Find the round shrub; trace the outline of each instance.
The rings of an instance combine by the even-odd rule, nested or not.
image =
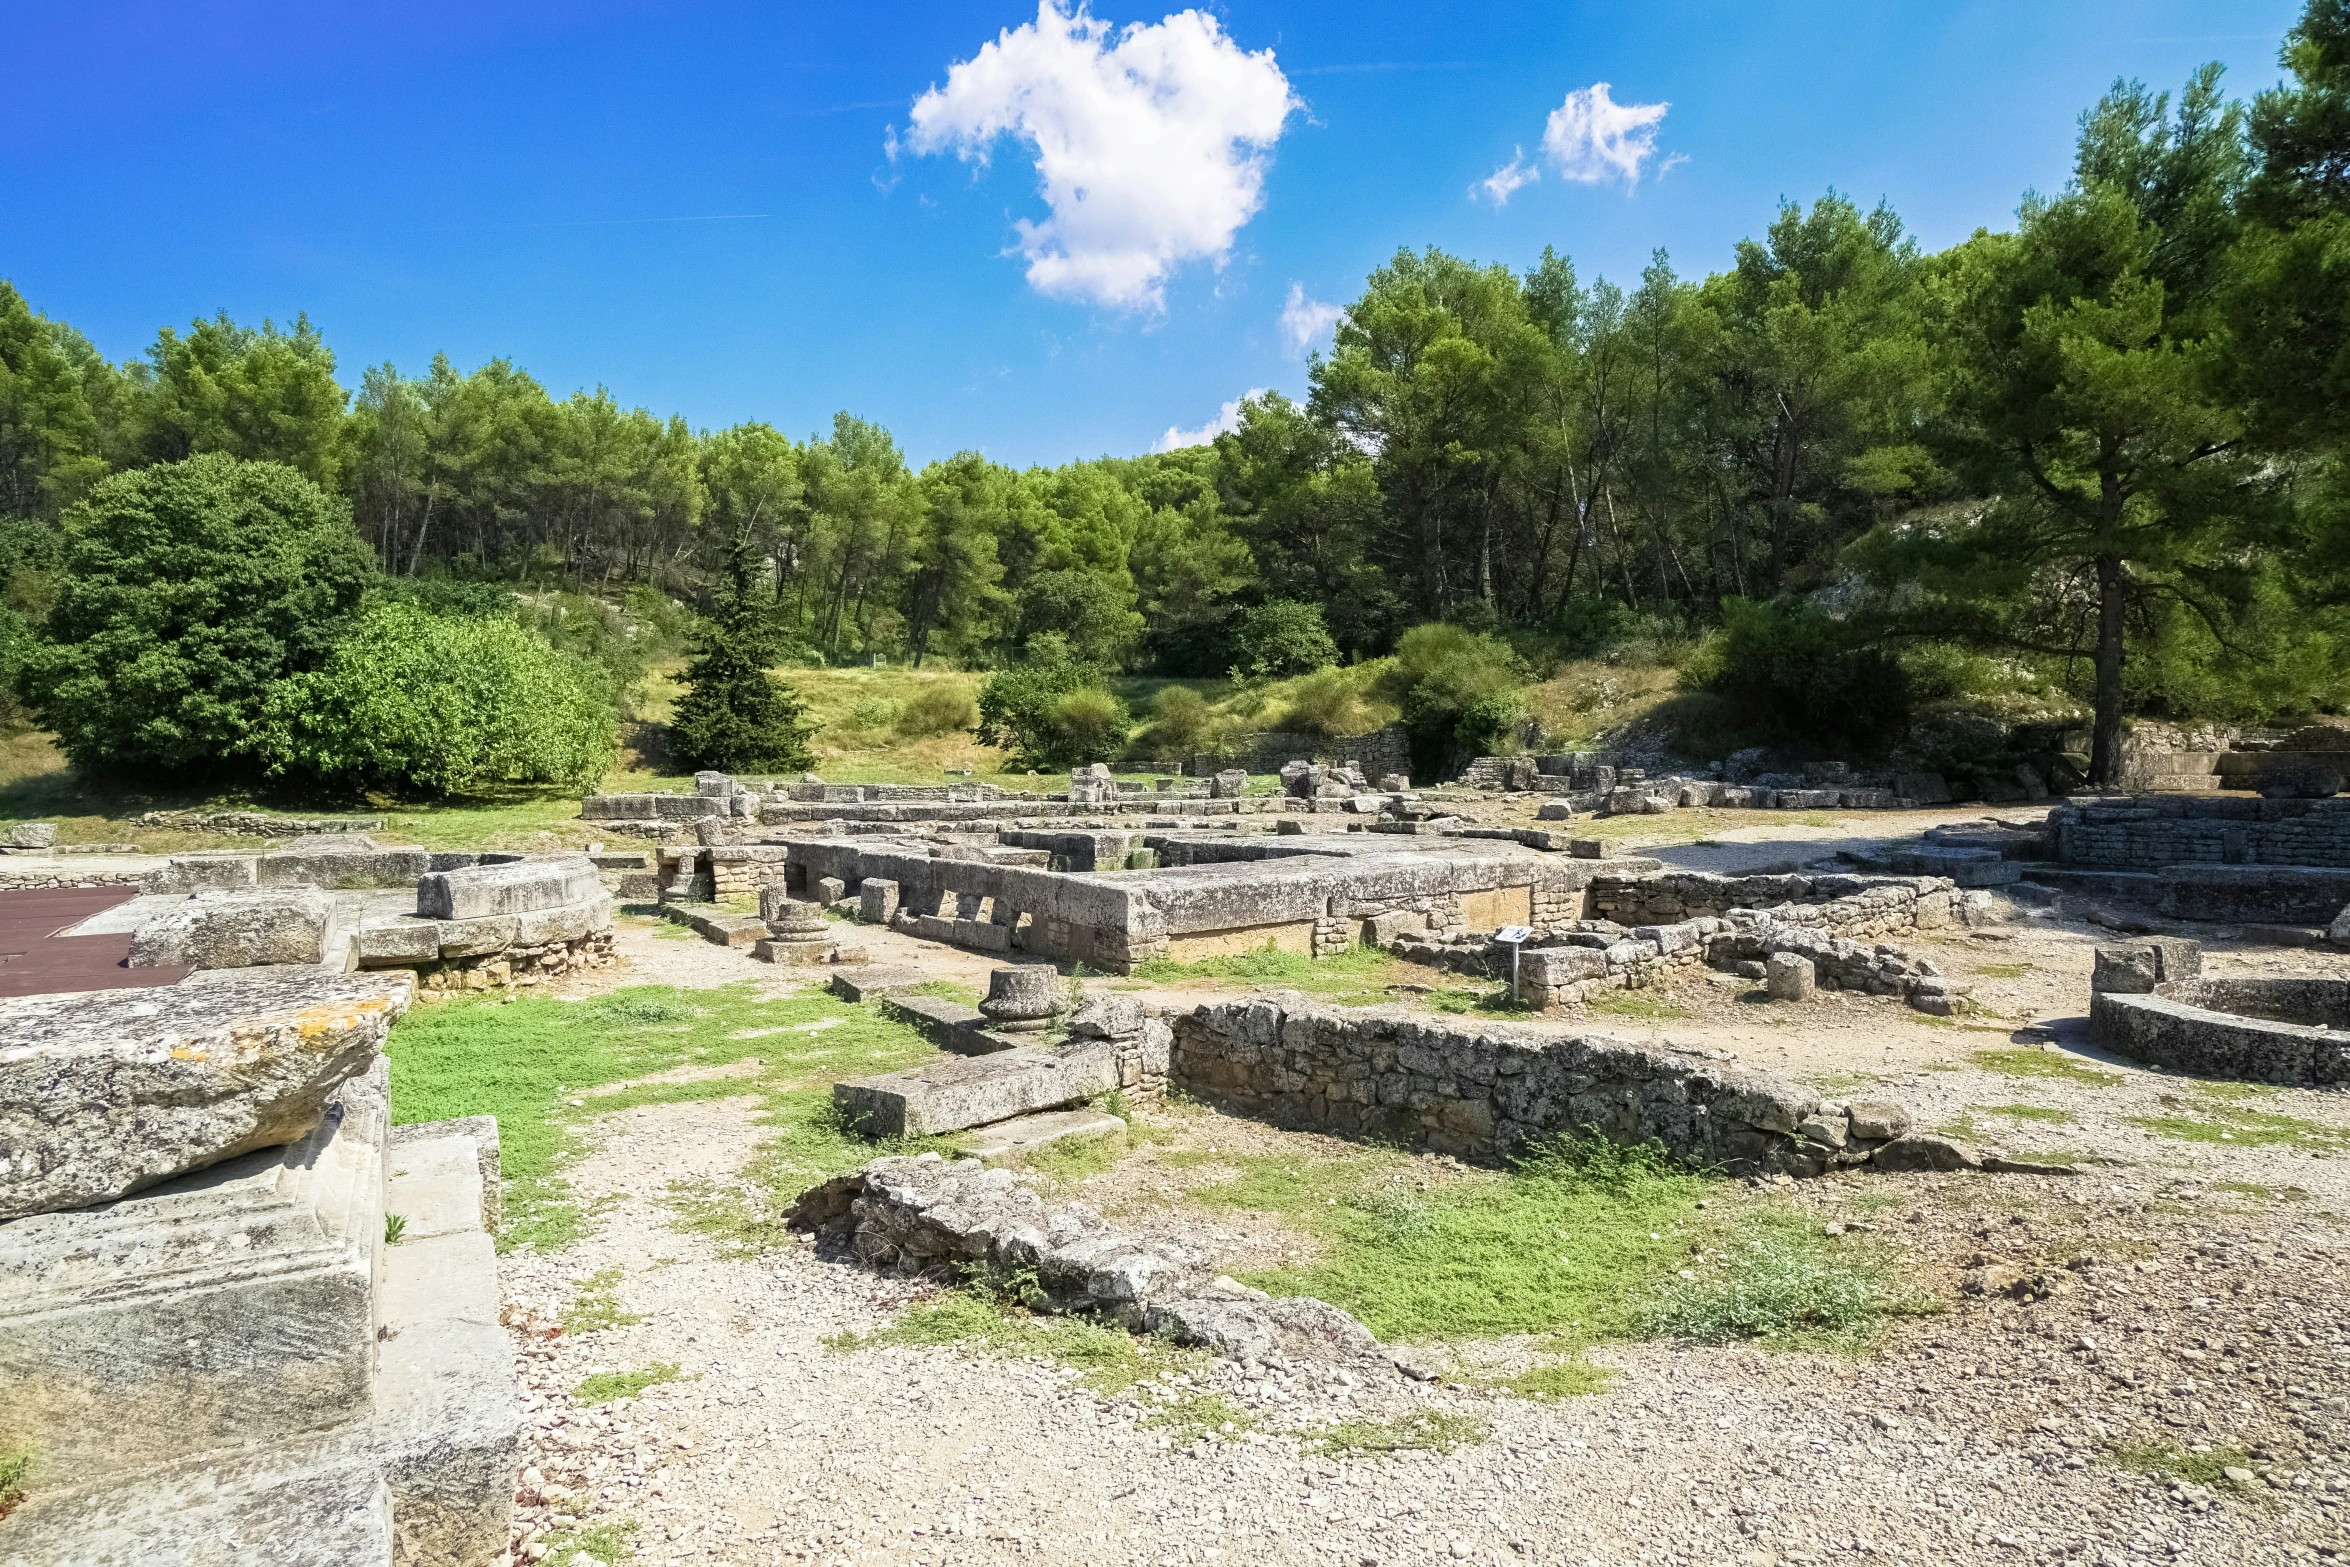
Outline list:
[[[1431,777],[1449,776],[1473,757],[1503,748],[1524,712],[1525,673],[1512,649],[1498,639],[1455,625],[1431,622],[1405,632],[1381,681],[1395,696],[1409,734],[1414,773]]]
[[[290,676],[270,691],[256,745],[273,774],[302,776],[330,786],[443,796],[492,783],[587,784],[602,776],[617,742],[609,682],[598,664],[558,649],[508,617],[439,616],[411,602],[386,602],[371,606],[318,670]]]
[[[1108,690],[1088,686],[1068,693],[1055,701],[1048,715],[1049,753],[1054,767],[1074,767],[1107,760],[1124,747],[1131,718],[1124,704]]]
[[[1278,679],[1336,665],[1340,654],[1319,605],[1293,600],[1272,600],[1243,611],[1233,628],[1232,641],[1239,677],[1251,679]]]
[[[941,681],[925,684],[908,698],[897,720],[896,728],[900,735],[910,739],[917,739],[975,730],[981,721],[978,704],[971,691],[961,684]]]
[[[1137,740],[1150,757],[1185,759],[1203,749],[1213,723],[1212,706],[1203,694],[1189,686],[1171,685],[1161,689],[1153,699],[1150,725]]]
[[[63,516],[63,567],[42,645],[26,651],[20,677],[23,691],[76,767],[216,771],[240,761],[253,766],[252,743],[274,685],[324,664],[376,573],[374,557],[353,529],[345,505],[289,467],[209,454],[112,475]]]
[[[1282,730],[1329,738],[1361,734],[1376,726],[1376,718],[1366,701],[1358,675],[1339,668],[1324,668],[1300,677],[1290,685],[1287,705],[1277,725]]]

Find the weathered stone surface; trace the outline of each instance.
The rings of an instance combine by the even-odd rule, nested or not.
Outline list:
[[[575,941],[611,927],[612,901],[599,891],[598,895],[584,902],[554,908],[529,911],[514,916],[516,929],[515,945],[527,947]]]
[[[980,1002],[979,1010],[1001,1027],[1042,1026],[1061,1010],[1065,1001],[1064,982],[1055,970],[1042,964],[1029,964],[990,970],[988,995]]]
[[[299,846],[263,854],[256,861],[256,883],[263,887],[312,886],[329,890],[349,890],[410,885],[429,872],[431,855],[423,848],[377,848],[336,845],[320,847]]]
[[[400,967],[431,963],[440,957],[442,927],[440,922],[411,916],[391,916],[367,921],[358,934],[361,967]]]
[[[1103,1112],[1081,1108],[1024,1115],[968,1132],[959,1141],[969,1156],[988,1162],[1016,1158],[1046,1144],[1069,1139],[1108,1136],[1126,1131],[1126,1121]]]
[[[284,890],[194,894],[185,902],[150,915],[133,933],[128,959],[130,967],[184,967],[207,970],[282,964],[317,964],[322,960],[331,904],[316,887]]]
[[[4,1523],[9,1567],[239,1567],[248,1560],[283,1567],[379,1567],[392,1561],[391,1497],[374,1457],[330,1446],[289,1453],[276,1447],[225,1461],[192,1461],[95,1495],[80,1489],[53,1496],[36,1491],[28,1504]]]
[[[490,955],[518,945],[520,927],[519,916],[506,915],[471,919],[447,919],[434,921],[439,934],[439,955],[443,960]]]
[[[1899,797],[1923,805],[1949,804],[1953,801],[1947,779],[1937,772],[1895,774],[1893,793]]]
[[[1070,1037],[1084,1039],[1104,1039],[1121,1038],[1141,1033],[1147,1018],[1141,1000],[1131,995],[1097,994],[1088,997],[1068,1021],[1067,1029]]]
[[[383,1225],[386,1074],[380,1061],[372,1072],[343,1086],[333,1116],[318,1118],[299,1143],[230,1160],[95,1208],[30,1214],[0,1227],[0,1424],[0,1444],[30,1443],[54,1473],[85,1483],[240,1443],[288,1440],[367,1416],[376,1347],[372,1292]]]
[[[1847,1115],[1851,1136],[1865,1140],[1887,1140],[1901,1137],[1909,1131],[1912,1121],[1909,1112],[1899,1104],[1887,1101],[1854,1101],[1847,1106]]]
[[[338,1088],[366,1069],[413,993],[406,976],[332,974],[317,967],[200,972],[173,988],[0,999],[0,1220],[112,1200],[187,1171],[301,1138],[313,1129]]]
[[[417,913],[428,918],[451,920],[522,914],[596,902],[605,896],[594,867],[581,855],[561,859],[523,861],[425,874],[417,883]]]
[[[154,894],[170,894],[251,889],[257,885],[258,856],[250,853],[221,852],[174,856],[160,869],[147,873],[142,890]]]
[[[0,840],[7,848],[42,849],[54,846],[57,839],[57,828],[54,823],[42,822],[16,823],[8,828],[4,839]]]
[[[1912,1132],[1898,1137],[1877,1149],[1872,1161],[1878,1170],[1899,1173],[1908,1172],[1949,1171],[1980,1168],[1982,1161],[1975,1151],[1963,1143],[1930,1134]]]
[[[833,1098],[843,1115],[875,1136],[931,1135],[1004,1120],[1013,1116],[1070,1105],[1116,1087],[1114,1051],[1098,1046],[1063,1052],[1018,1050],[947,1060],[899,1072],[835,1083]]]
[[[829,979],[828,986],[832,993],[851,1002],[875,1000],[899,991],[910,990],[931,982],[935,976],[915,968],[903,966],[868,967],[854,972],[836,972]]]
[[[2204,1075],[2266,1082],[2326,1085],[2350,1084],[2350,980],[2224,977],[2161,982],[2151,994],[2102,991],[2092,995],[2092,1031],[2100,1047],[2141,1061]]]
[[[1338,1309],[1308,1298],[1276,1302],[1224,1279],[1211,1279],[1204,1257],[1183,1243],[1112,1231],[1095,1211],[1078,1204],[1051,1205],[1011,1171],[932,1155],[883,1159],[802,1193],[790,1222],[848,1250],[867,1265],[903,1273],[957,1275],[973,1265],[991,1265],[1034,1278],[1037,1304],[1051,1311],[1099,1313],[1133,1330],[1157,1331],[1231,1355],[1264,1358],[1271,1352],[1338,1360],[1376,1351],[1369,1333]]]
[[[1811,960],[1792,952],[1781,951],[1770,954],[1765,961],[1765,981],[1771,999],[1802,1002],[1812,999],[1816,983],[1815,967]]]
[[[878,877],[865,879],[859,886],[859,916],[865,923],[886,926],[894,919],[898,909],[900,893],[899,884],[893,880]]]

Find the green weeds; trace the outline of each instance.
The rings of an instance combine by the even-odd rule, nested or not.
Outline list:
[[[599,1405],[638,1395],[651,1387],[679,1379],[680,1369],[678,1364],[663,1362],[635,1371],[593,1373],[582,1379],[572,1392],[573,1401],[586,1405]]]
[[[1972,1061],[1979,1069],[2014,1078],[2060,1081],[2083,1087],[2105,1088],[2121,1084],[2122,1075],[2092,1068],[2076,1057],[2062,1052],[2022,1048],[1976,1051]]]
[[[2244,1450],[2232,1447],[2214,1447],[2199,1451],[2184,1450],[2159,1442],[2116,1443],[2107,1453],[2116,1466],[2152,1477],[2209,1486],[2226,1483],[2225,1470],[2230,1467],[2249,1467],[2250,1457]]]
[[[387,1212],[384,1217],[384,1242],[387,1246],[399,1244],[404,1235],[408,1219],[403,1215]]]
[[[761,1094],[774,1103],[841,1077],[888,1070],[934,1053],[912,1030],[825,994],[766,999],[744,984],[709,990],[637,986],[584,1002],[535,997],[504,1004],[460,998],[420,1007],[399,1022],[390,1038],[393,1118],[400,1123],[488,1113],[498,1119],[506,1190],[500,1245],[562,1246],[585,1232],[589,1217],[570,1193],[561,1168],[582,1150],[584,1128],[596,1117],[639,1105]],[[723,1074],[664,1083],[639,1080],[680,1067],[722,1067],[754,1058],[761,1064],[756,1079]]]
[[[580,1281],[572,1301],[561,1314],[560,1325],[566,1333],[577,1334],[631,1325],[647,1320],[643,1315],[628,1311],[619,1301],[618,1290],[624,1276],[622,1268],[615,1266],[603,1269]]]
[[[2220,1094],[2207,1094],[2195,1099],[2165,1093],[2158,1098],[2167,1114],[2125,1118],[2129,1123],[2170,1139],[2211,1144],[2229,1143],[2239,1146],[2287,1146],[2332,1153],[2350,1146],[2350,1133],[2296,1117],[2254,1109]]]
[[[907,1306],[887,1325],[870,1333],[844,1333],[825,1339],[826,1348],[841,1354],[875,1346],[954,1347],[970,1352],[1046,1360],[1074,1371],[1077,1383],[1097,1396],[1109,1399],[1165,1375],[1179,1375],[1206,1362],[1203,1352],[1180,1349],[1160,1339],[1140,1338],[1082,1317],[1035,1315],[1000,1298],[1010,1291],[998,1280],[993,1288],[968,1286]]]
[[[1915,1291],[1892,1283],[1876,1259],[1839,1254],[1853,1248],[1833,1247],[1807,1222],[1793,1216],[1775,1216],[1759,1221],[1723,1252],[1714,1266],[1670,1287],[1662,1300],[1644,1314],[1642,1326],[1649,1334],[1711,1344],[1756,1339],[1806,1347],[1851,1348],[1887,1317],[1930,1313],[1933,1303]]]
[[[1489,1433],[1484,1423],[1469,1417],[1427,1410],[1390,1421],[1350,1419],[1308,1438],[1308,1450],[1337,1455],[1383,1456],[1408,1451],[1430,1451],[1445,1454],[1485,1441]]]
[[[1593,994],[1586,1003],[1593,1011],[1606,1015],[1649,1021],[1662,1021],[1687,1018],[1690,1014],[1687,1009],[1650,989],[1629,990],[1609,989]]]
[[[0,1449],[0,1519],[4,1519],[25,1500],[27,1482],[34,1466],[34,1450],[26,1444]]]
[[[579,1567],[588,1561],[612,1567],[634,1555],[632,1540],[639,1526],[633,1519],[552,1531],[544,1538],[549,1550],[542,1560],[546,1567]]]

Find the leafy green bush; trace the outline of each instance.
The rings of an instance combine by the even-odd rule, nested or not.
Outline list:
[[[1272,600],[1243,611],[1231,631],[1236,678],[1264,680],[1282,678],[1336,665],[1340,654],[1318,605],[1295,600]]]
[[[1366,699],[1362,679],[1353,671],[1333,667],[1318,669],[1295,680],[1289,687],[1287,703],[1277,727],[1285,731],[1332,738],[1362,734],[1375,727],[1376,718]]]
[[[616,745],[608,680],[597,664],[554,648],[512,619],[438,616],[410,602],[374,604],[317,671],[289,676],[270,691],[254,743],[272,775],[298,775],[327,785],[443,796],[492,782],[588,784],[602,775]]]
[[[46,625],[47,641],[24,654],[21,689],[76,767],[213,771],[253,760],[250,747],[276,682],[323,666],[376,572],[374,557],[353,530],[344,504],[288,467],[210,454],[112,475],[63,516],[64,568]]]
[[[1501,749],[1524,714],[1525,671],[1511,648],[1497,638],[1447,623],[1429,623],[1409,629],[1399,640],[1393,660],[1379,679],[1397,702],[1409,734],[1414,776],[1448,777],[1472,757]]]
[[[1201,692],[1188,686],[1170,685],[1159,691],[1153,699],[1150,724],[1136,739],[1137,748],[1150,758],[1187,759],[1204,748],[1214,723],[1211,704]]]
[[[1017,765],[1048,771],[1105,759],[1123,739],[1127,719],[1123,705],[1101,687],[1105,672],[1094,661],[1075,655],[1065,637],[1048,631],[1030,639],[1027,655],[1017,664],[989,675],[978,698],[980,740],[1008,751]]]
[[[1879,752],[1901,740],[1910,727],[1913,705],[1911,682],[1899,659],[1881,647],[1866,645],[1848,624],[1803,605],[1730,599],[1723,601],[1724,623],[1683,666],[1680,679],[1687,689],[1709,691],[1727,700],[1755,740],[1813,750]]]
[[[898,717],[896,727],[899,734],[911,740],[975,730],[980,722],[979,706],[970,691],[961,685],[934,681],[925,685],[908,698]]]
[[[782,773],[802,771],[814,760],[807,742],[815,726],[800,693],[768,672],[777,641],[765,617],[756,606],[724,606],[698,634],[696,652],[683,677],[687,688],[676,703],[670,725],[669,748],[680,765],[693,770]]]
[[[1042,635],[1057,635],[1088,656],[1114,666],[1142,633],[1144,618],[1135,611],[1132,589],[1104,576],[1079,569],[1042,571],[1031,579],[1020,595],[1020,629],[1029,644]]]

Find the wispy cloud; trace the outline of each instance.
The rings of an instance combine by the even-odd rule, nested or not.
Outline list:
[[[947,151],[984,166],[997,139],[1011,135],[1031,147],[1049,217],[1016,224],[1031,284],[1041,292],[1127,309],[1162,307],[1165,280],[1180,263],[1203,259],[1222,264],[1239,229],[1260,209],[1269,153],[1298,102],[1271,51],[1245,52],[1203,11],[1187,10],[1117,30],[1060,0],[1042,0],[1035,22],[1005,30],[913,103],[909,131],[886,141],[891,155]]]
[[[1216,419],[1196,429],[1186,430],[1176,426],[1169,426],[1153,449],[1163,453],[1185,448],[1208,445],[1220,434],[1234,432],[1240,428],[1242,406],[1246,401],[1265,395],[1265,388],[1252,388],[1242,396],[1224,403]]]
[[[1471,187],[1472,199],[1481,190],[1496,208],[1505,206],[1512,195],[1525,186],[1538,181],[1540,177],[1539,169],[1525,160],[1523,149],[1515,149],[1512,161]]]
[[[1292,357],[1301,357],[1325,339],[1345,312],[1341,307],[1308,297],[1301,283],[1291,282],[1279,319],[1280,328],[1286,349]]]
[[[1644,163],[1654,155],[1656,131],[1669,110],[1669,103],[1619,104],[1612,100],[1610,84],[1604,81],[1569,92],[1561,106],[1549,115],[1542,141],[1542,150],[1561,177],[1584,183],[1605,183],[1620,179],[1627,187],[1638,183]]]

